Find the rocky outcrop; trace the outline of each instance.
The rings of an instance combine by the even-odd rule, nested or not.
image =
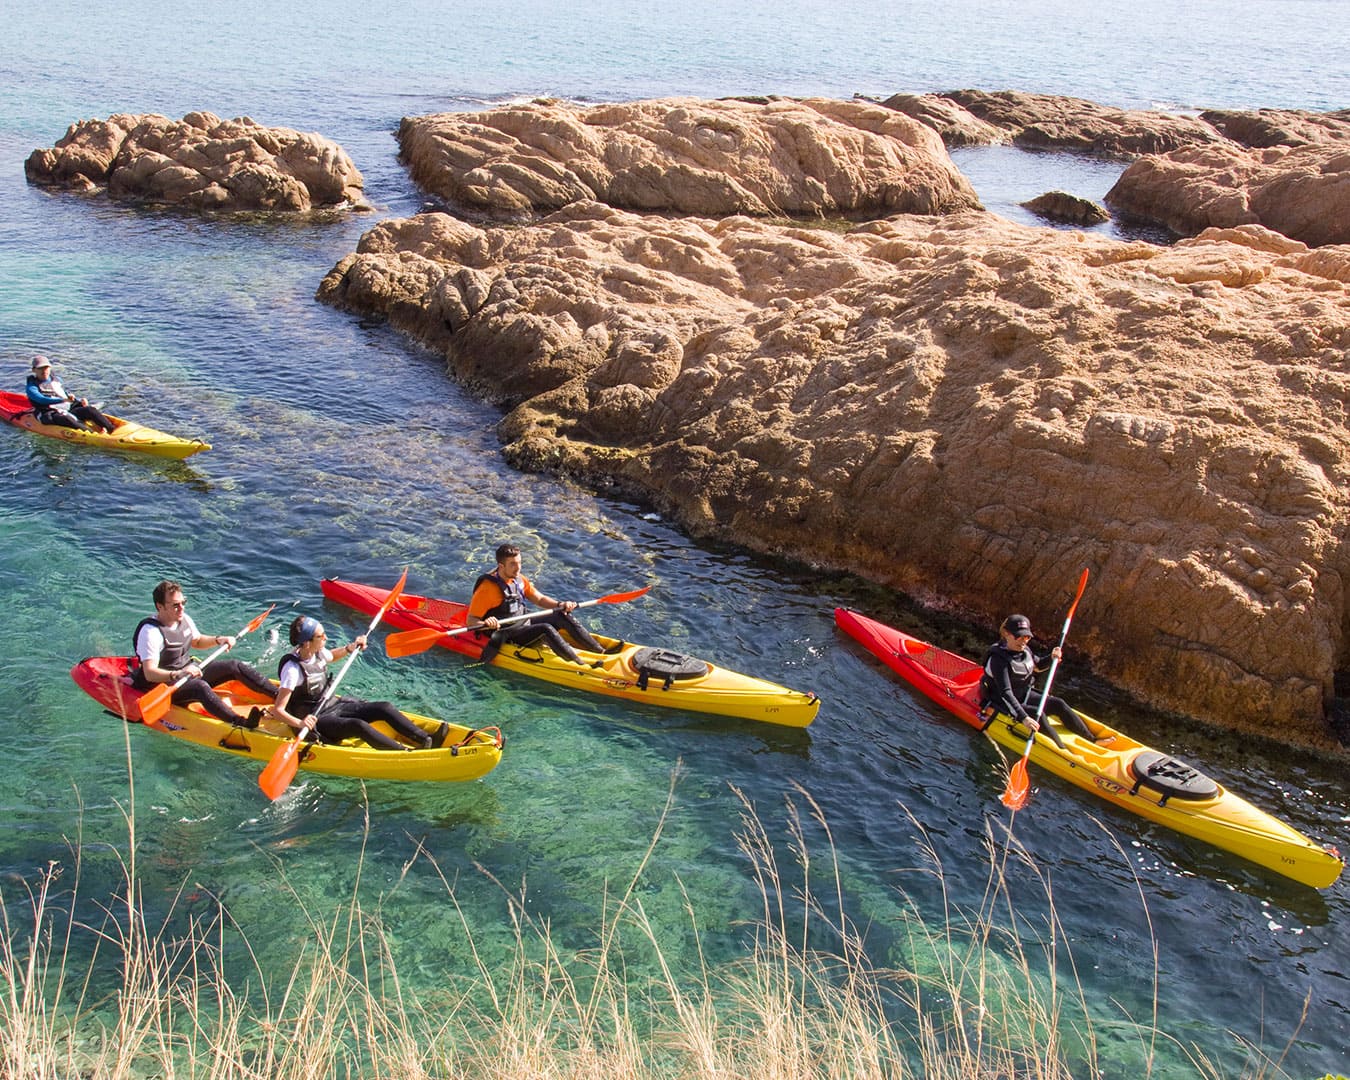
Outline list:
[[[1350,243],[1350,143],[1334,141],[1328,143],[1248,149],[1231,144],[1183,149],[1165,155],[1145,157],[1129,165],[1106,196],[1106,203],[1117,213],[1161,224],[1180,235],[1192,235],[1210,227],[1228,228],[1256,223],[1312,246]]]
[[[1196,117],[1158,111],[1113,109],[1087,100],[1053,95],[1002,91],[959,90],[930,95],[898,95],[884,103],[917,118],[947,138],[957,139],[947,145],[967,145],[973,142],[1007,142],[1030,149],[1050,149],[1123,157],[1166,152],[1183,147],[1223,143],[1224,137],[1211,125]],[[988,131],[993,137],[980,138]]]
[[[1314,113],[1292,110],[1262,109],[1254,111],[1210,110],[1201,113],[1201,118],[1227,138],[1247,147],[1260,148],[1282,145],[1293,146],[1334,143],[1350,146],[1350,110],[1326,113]]]
[[[977,197],[929,128],[867,101],[769,99],[765,101],[668,99],[588,107],[553,101],[513,105],[478,113],[451,113],[403,119],[398,136],[402,155],[418,185],[459,208],[519,214],[558,209],[576,201],[598,200],[620,208],[704,215],[876,216],[896,212],[938,214],[979,207]]]
[[[593,203],[575,203],[529,227],[481,229],[440,213],[380,224],[322,282],[321,300],[384,318],[441,352],[458,375],[514,408],[499,427],[509,458],[523,467],[568,473],[648,499],[695,533],[843,569],[993,620],[1015,608],[1054,626],[1083,566],[1093,580],[1075,619],[1075,640],[1105,675],[1148,701],[1314,746],[1331,743],[1322,704],[1347,656],[1350,471],[1350,249],[1307,247],[1257,226],[1210,232],[1169,249],[1090,234],[1029,228],[980,213],[878,220],[843,234],[734,217],[719,220],[648,218]]]
[[[1011,143],[1016,132],[1008,127],[996,126],[977,117],[958,103],[938,94],[896,94],[883,101],[882,105],[911,117],[935,131],[948,148]]]
[[[304,134],[287,129],[262,127],[247,117],[224,121],[209,113],[191,112],[179,122],[163,116],[117,114],[106,120],[78,121],[53,148],[34,150],[24,164],[29,183],[85,192],[106,191],[111,198],[216,211],[303,211],[320,207],[363,207],[363,178],[341,146],[314,134]]]
[[[1083,226],[1097,225],[1110,220],[1110,215],[1103,206],[1091,200],[1061,191],[1051,191],[1021,204],[1025,208],[1050,221]]]

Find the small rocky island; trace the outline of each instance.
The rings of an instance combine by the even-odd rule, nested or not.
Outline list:
[[[1022,141],[1130,158],[1159,177],[1173,155],[1189,170],[1206,154],[1259,157],[1265,169],[1288,167],[1300,206],[1348,223],[1347,184],[1331,181],[1348,167],[1340,113],[1281,118],[1310,143],[1252,149],[1234,137],[1280,123],[1114,111],[1072,100],[961,92],[901,102],[664,101],[590,107],[547,101],[478,113],[405,119],[399,139],[414,178],[446,208],[377,225],[322,281],[320,300],[383,319],[443,354],[455,375],[510,409],[499,428],[509,459],[524,468],[564,473],[650,501],[694,533],[855,573],[992,623],[1014,607],[1052,627],[1083,566],[1094,574],[1075,621],[1076,642],[1103,675],[1153,704],[1310,746],[1336,745],[1324,714],[1336,671],[1349,667],[1350,248],[1279,216],[1286,204],[1258,197],[1245,172],[1216,166],[1203,183],[1159,179],[1151,196],[1129,196],[1131,211],[1198,234],[1169,247],[1012,223],[981,211],[941,140]],[[1233,213],[1178,215],[1174,205],[1227,179]]]
[[[363,178],[342,147],[318,135],[262,126],[247,117],[224,121],[208,112],[191,112],[178,122],[156,114],[110,116],[107,120],[83,120],[73,124],[54,147],[34,150],[24,164],[28,182],[41,186],[88,193],[104,192],[114,200],[176,206],[195,210],[293,212],[327,208],[364,208]]]

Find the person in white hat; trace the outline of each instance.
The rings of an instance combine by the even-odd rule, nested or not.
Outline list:
[[[50,360],[40,355],[33,358],[31,372],[27,378],[26,393],[36,418],[41,423],[60,426],[83,431],[86,423],[111,435],[117,426],[96,407],[83,398],[77,399],[66,391],[59,379],[53,377]]]

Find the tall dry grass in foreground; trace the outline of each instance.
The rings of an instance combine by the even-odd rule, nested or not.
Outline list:
[[[406,991],[379,913],[354,895],[326,922],[297,928],[308,936],[290,973],[268,972],[249,949],[247,937],[222,911],[207,920],[167,917],[149,926],[138,893],[133,815],[123,894],[102,906],[97,926],[71,916],[81,872],[77,839],[69,868],[52,865],[16,897],[7,891],[0,957],[0,1076],[20,1078],[245,1078],[297,1080],[325,1077],[647,1080],[651,1078],[809,1080],[820,1078],[1055,1078],[1120,1075],[1098,1060],[1098,1032],[1052,920],[1050,940],[1022,940],[1010,927],[1001,868],[1010,848],[991,837],[988,894],[980,912],[949,909],[943,925],[928,926],[911,904],[904,922],[910,962],[894,970],[873,967],[858,931],[839,913],[847,909],[833,849],[818,872],[807,849],[798,804],[828,837],[821,813],[804,791],[788,804],[790,867],[780,867],[770,835],[744,797],[740,841],[763,904],[747,924],[748,952],[734,964],[714,966],[696,949],[696,970],[673,970],[660,944],[673,930],[653,926],[636,891],[658,847],[675,786],[646,854],[623,893],[607,897],[592,951],[565,956],[543,923],[511,899],[515,949],[507,963],[495,965],[475,950],[469,970],[444,972],[445,994],[431,1007]],[[1157,1037],[1148,1025],[1110,1021],[1113,1038],[1133,1040],[1134,1076],[1152,1075]],[[226,980],[226,951],[249,959],[247,984]],[[1283,1077],[1277,1066],[1253,1052],[1245,1076]],[[447,881],[447,903],[473,942],[474,914],[460,908]],[[1193,1054],[1194,1075],[1219,1077],[1219,1068]],[[685,894],[688,933],[697,937],[698,907]],[[58,879],[74,877],[56,904]]]

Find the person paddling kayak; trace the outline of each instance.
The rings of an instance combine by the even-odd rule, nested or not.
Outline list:
[[[335,744],[356,736],[378,749],[398,751],[439,747],[444,741],[449,726],[443,722],[435,736],[416,725],[391,703],[333,696],[319,708],[333,677],[327,667],[332,660],[367,648],[366,635],[359,635],[350,643],[333,650],[326,648],[326,632],[322,624],[310,616],[298,616],[289,628],[289,641],[295,649],[282,658],[278,667],[279,685],[272,714],[298,733],[314,730],[323,742]],[[376,729],[372,724],[380,720],[416,745],[408,746]]]
[[[210,715],[229,724],[256,728],[262,711],[254,708],[247,718],[239,716],[212,688],[233,679],[270,699],[274,698],[275,690],[271,682],[249,664],[236,659],[216,659],[202,667],[191,657],[191,650],[224,645],[232,648],[236,642],[233,635],[206,635],[200,632],[187,611],[182,587],[177,581],[163,580],[155,588],[152,594],[156,615],[140,621],[133,634],[133,648],[139,664],[132,677],[134,687],[148,691],[154,684],[173,683],[186,676],[185,681],[173,693],[178,704],[200,703]]]
[[[583,663],[575,649],[559,632],[565,632],[583,648],[591,652],[602,653],[607,651],[571,613],[577,606],[576,602],[555,600],[542,593],[521,573],[522,563],[519,547],[504,543],[496,550],[496,568],[479,576],[466,613],[466,625],[478,630],[480,637],[490,637],[481,659],[486,663],[507,643],[526,645],[541,639],[558,655],[575,664]],[[553,610],[515,624],[500,627],[499,620],[526,614],[528,601],[539,607]],[[612,651],[616,653],[624,647],[621,641]],[[598,668],[604,662],[597,660],[590,666]]]
[[[990,723],[998,712],[1009,715],[1032,732],[1042,730],[1063,750],[1065,744],[1052,726],[1039,724],[1034,716],[1040,705],[1041,691],[1034,690],[1034,676],[1049,667],[1051,661],[1062,657],[1058,645],[1046,653],[1038,654],[1029,646],[1033,636],[1030,620],[1024,615],[1012,614],[1000,626],[1000,640],[992,645],[986,653],[980,684],[980,710],[986,721]],[[1063,699],[1053,695],[1046,698],[1043,714],[1057,718],[1069,729],[1088,741],[1097,741],[1086,724]]]
[[[116,425],[96,407],[83,398],[77,399],[66,391],[59,379],[53,376],[51,363],[46,356],[36,356],[32,362],[32,370],[26,380],[26,395],[39,423],[82,430],[87,423],[110,435],[116,430]]]

